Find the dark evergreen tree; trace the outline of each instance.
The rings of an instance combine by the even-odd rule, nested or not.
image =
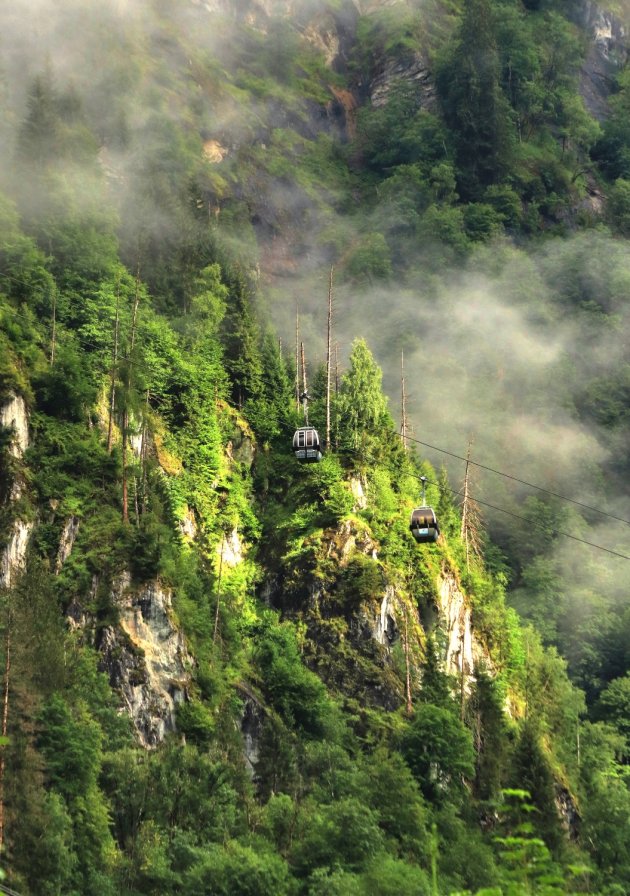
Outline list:
[[[500,66],[496,37],[495,15],[490,0],[466,0],[457,42],[450,56],[442,63],[436,78],[445,119],[453,134],[458,174],[459,191],[464,199],[477,199],[484,188],[499,181],[508,169],[512,136],[508,103],[500,88]]]
[[[452,697],[449,679],[444,670],[440,658],[438,645],[434,634],[430,634],[426,639],[425,654],[422,670],[422,681],[421,698],[423,702],[449,708],[452,708]]]
[[[231,396],[234,403],[241,407],[250,399],[260,397],[262,390],[263,368],[261,354],[261,338],[260,327],[255,315],[253,305],[253,290],[248,278],[239,266],[235,266],[227,273],[227,282],[230,292],[222,329],[225,365],[231,380]]]
[[[472,729],[475,752],[475,796],[482,801],[489,801],[498,798],[506,763],[506,750],[508,742],[504,716],[504,701],[496,682],[483,667],[477,666],[473,687],[467,707],[467,719]]]
[[[514,787],[528,792],[530,801],[535,810],[531,818],[532,824],[552,852],[557,852],[562,842],[562,837],[558,812],[556,808],[554,779],[549,762],[542,745],[539,728],[533,720],[527,718],[522,726],[512,759],[511,770],[511,782]]]
[[[27,104],[27,115],[19,136],[19,159],[42,167],[56,158],[59,148],[59,113],[56,94],[51,72],[47,71],[43,74],[36,76],[30,89]]]

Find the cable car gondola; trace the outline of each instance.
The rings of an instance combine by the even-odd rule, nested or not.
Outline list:
[[[410,530],[417,543],[429,543],[437,541],[440,535],[439,524],[435,512],[431,506],[422,506],[413,510],[410,523]],[[423,504],[425,500],[425,491],[426,477],[421,477],[423,489]]]
[[[298,428],[295,433],[293,439],[293,447],[294,453],[297,459],[303,462],[319,462],[322,458],[321,446],[319,436],[317,430],[309,426]]]
[[[309,397],[306,387],[300,397],[303,407],[305,425],[294,432],[293,443],[293,448],[295,456],[300,461],[313,463],[321,461],[322,457],[321,445],[318,433],[316,429],[309,425],[308,416],[308,406]]]

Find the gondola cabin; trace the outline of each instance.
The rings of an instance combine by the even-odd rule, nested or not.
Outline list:
[[[322,457],[320,441],[317,431],[312,427],[303,427],[296,430],[293,439],[293,447],[294,453],[297,459],[303,462],[317,462],[321,461]]]
[[[416,542],[421,543],[436,542],[440,533],[438,521],[433,508],[427,506],[416,508],[412,513],[410,527],[411,532]]]

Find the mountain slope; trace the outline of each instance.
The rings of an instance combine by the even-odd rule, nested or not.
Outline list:
[[[0,770],[0,838],[10,886],[25,894],[342,894],[611,891],[630,881],[626,726],[625,575],[604,552],[624,553],[627,395],[623,347],[628,324],[626,307],[624,75],[602,130],[576,93],[586,36],[556,5],[348,3],[118,4],[115,9],[41,5],[38,31],[29,34],[20,4],[2,14],[8,82],[2,131],[4,191],[0,213],[0,514],[4,706]],[[417,428],[407,442],[433,456],[476,428],[490,468],[520,473],[472,490],[489,522],[462,525],[459,470],[450,475],[403,445],[382,387],[398,395],[401,348]],[[320,464],[300,466],[289,447],[302,413],[296,405],[294,336],[307,347],[311,422],[325,432],[324,318],[329,283],[341,360],[332,366],[331,447]],[[407,527],[424,476],[444,534],[435,546],[416,546]],[[618,511],[603,527],[594,518],[594,505]],[[609,196],[606,213],[587,199],[595,188]],[[82,40],[66,48],[62,37],[71,24]],[[383,375],[362,334],[388,366]]]

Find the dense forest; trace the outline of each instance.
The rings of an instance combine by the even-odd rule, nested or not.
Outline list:
[[[0,16],[0,888],[25,896],[420,896],[590,893],[617,896],[630,892],[630,458],[630,365],[630,81],[625,40],[630,11],[567,0],[316,0],[120,1],[18,0]],[[300,464],[291,448],[308,388],[308,420],[327,440],[321,463]],[[408,521],[424,491],[441,524],[436,543],[416,545]]]

